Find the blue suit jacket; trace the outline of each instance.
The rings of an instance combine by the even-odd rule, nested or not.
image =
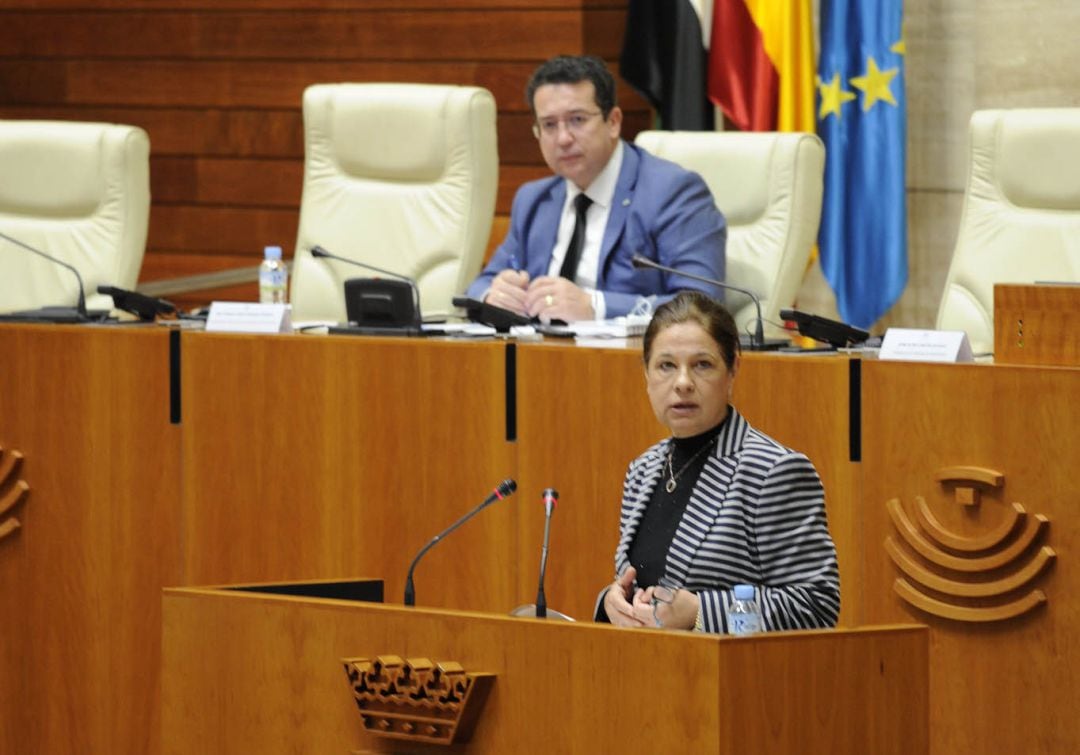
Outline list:
[[[720,299],[718,288],[689,279],[648,269],[636,270],[631,265],[632,254],[639,253],[667,266],[708,278],[723,280],[726,224],[701,176],[624,141],[624,155],[601,248],[597,288],[604,294],[608,318],[628,314],[641,297],[654,297],[654,305],[662,302],[681,289],[697,289]],[[498,273],[507,268],[525,269],[532,279],[547,274],[566,195],[565,179],[555,176],[525,184],[518,191],[512,205],[510,231],[478,278],[468,287],[467,296],[480,299]]]

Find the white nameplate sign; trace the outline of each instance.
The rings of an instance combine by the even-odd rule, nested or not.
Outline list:
[[[278,303],[273,304],[216,301],[211,304],[205,330],[209,332],[242,333],[292,333],[290,305]]]
[[[973,361],[973,353],[966,333],[962,331],[949,331],[890,328],[886,332],[879,353],[879,359],[952,363]]]

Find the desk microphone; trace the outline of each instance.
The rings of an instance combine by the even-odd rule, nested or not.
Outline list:
[[[722,288],[736,291],[749,297],[756,306],[756,327],[748,349],[752,351],[767,349],[763,331],[763,320],[759,296],[747,289],[721,281],[678,270],[658,263],[640,254],[634,254],[631,260],[632,266],[637,269],[650,268],[692,279]]]
[[[539,573],[539,579],[535,618],[546,618],[547,614],[546,598],[544,588],[547,560],[549,549],[549,543],[551,519],[553,511],[558,501],[558,492],[552,488],[546,488],[542,494],[545,507],[545,525]]]
[[[415,285],[415,280],[407,276],[380,268],[363,262],[329,252],[319,245],[313,245],[309,250],[312,256],[316,258],[325,258],[332,259],[350,264],[387,276],[403,280],[411,284]]]
[[[438,542],[468,520],[492,503],[506,498],[513,494],[517,487],[517,483],[512,479],[506,479],[496,487],[488,497],[478,506],[459,519],[446,529],[437,535],[421,549],[413,560],[408,571],[404,593],[404,606],[415,606],[415,591],[413,574],[419,560]]]
[[[15,245],[67,269],[73,273],[77,281],[79,289],[77,303],[73,313],[68,308],[51,307],[19,313],[20,319],[52,319],[60,321],[86,321],[90,320],[86,307],[83,279],[77,269],[72,265],[62,260],[3,233],[0,233],[0,237]]]
[[[359,325],[386,326],[394,328],[414,328],[418,333],[422,319],[418,286],[413,278],[346,257],[329,252],[319,245],[313,245],[309,250],[313,257],[319,259],[332,259],[366,269],[384,276],[400,280],[405,283],[380,282],[370,279],[351,279],[345,282],[344,293],[348,320]],[[408,300],[404,297],[411,297],[411,312]]]
[[[97,289],[98,293],[111,296],[115,308],[129,313],[136,316],[141,321],[147,322],[155,320],[158,315],[170,315],[176,312],[175,305],[166,300],[145,295],[139,292],[112,286],[99,285]]]

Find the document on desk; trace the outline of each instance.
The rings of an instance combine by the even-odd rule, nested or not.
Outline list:
[[[486,337],[496,335],[496,329],[488,325],[471,322],[463,322],[459,323],[424,323],[421,330],[427,335],[444,335],[466,337]]]
[[[549,326],[548,330],[584,339],[623,338],[643,335],[651,317],[642,315],[630,315],[604,320],[586,320],[573,322],[563,326]]]

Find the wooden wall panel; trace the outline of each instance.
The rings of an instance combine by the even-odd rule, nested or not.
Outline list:
[[[307,9],[302,13],[215,12],[211,13],[136,11],[121,13],[77,12],[10,12],[0,31],[0,46],[8,55],[53,58],[106,58],[371,60],[471,61],[476,55],[477,42],[483,42],[485,60],[534,60],[546,57],[550,49],[571,50],[580,46],[583,34],[581,10],[530,10],[527,24],[519,23],[520,11],[492,9],[477,12],[445,5],[420,12],[404,11],[339,12]],[[599,54],[617,54],[621,38],[618,25],[622,10],[591,10],[590,40]],[[534,33],[537,28],[545,29],[544,35]]]
[[[403,339],[326,338],[318,336],[255,338],[190,332],[183,337],[183,476],[184,556],[189,584],[325,578],[366,572],[385,578],[387,600],[400,601],[410,561],[424,543],[484,499],[501,480],[516,476],[514,448],[505,436],[505,347],[501,342],[459,343]],[[454,534],[454,542],[429,553],[415,573],[418,604],[501,611],[525,601],[515,588],[518,506],[497,506]]]
[[[904,363],[865,361],[862,388],[864,450],[861,475],[862,589],[860,623],[917,621],[930,626],[931,754],[938,755],[989,753],[1074,753],[1080,751],[1080,725],[1074,712],[1080,695],[1080,644],[1075,640],[1080,611],[1080,573],[1075,566],[1080,547],[1079,488],[1074,463],[1080,456],[1080,369]],[[971,557],[991,555],[1020,540],[1018,531],[996,547],[973,553],[943,546],[921,523],[916,526],[935,554],[949,553],[969,560],[965,570],[943,566],[913,549],[889,514],[888,502],[895,499],[914,522],[920,498],[941,528],[968,542],[985,537],[1011,518],[1014,504],[1022,505],[1028,518],[1046,518],[1045,531],[1012,559],[992,569]],[[919,594],[950,608],[1001,608],[1040,592],[1044,600],[1028,612],[1009,618],[964,621],[925,611],[903,600],[896,589],[902,578]],[[1047,548],[1057,555],[1044,570],[1014,583],[1009,591],[966,597],[956,584],[1006,583],[1036,561]],[[959,481],[955,473],[941,475],[942,470],[959,467],[991,468],[1002,475],[1000,487]],[[901,572],[886,548],[887,539],[898,545],[916,569]],[[964,505],[963,486],[976,489],[975,504]],[[918,573],[942,579],[920,582]]]
[[[615,70],[624,28],[626,0],[453,0],[143,0],[6,0],[0,14],[0,118],[34,118],[120,122],[141,126],[151,135],[153,204],[147,254],[140,280],[146,281],[257,264],[264,244],[279,243],[292,254],[302,182],[303,130],[300,106],[303,90],[312,83],[340,81],[395,81],[478,85],[491,90],[497,101],[500,174],[496,219],[504,221],[520,182],[548,174],[530,130],[531,119],[523,94],[526,79],[538,63],[553,54],[587,52],[603,56]],[[619,98],[627,113],[625,133],[632,138],[652,118],[644,101],[620,82]],[[174,297],[182,305],[206,302],[221,292]],[[506,222],[496,222],[488,252],[501,240]],[[254,297],[255,286],[240,289]]]
[[[15,511],[23,527],[0,543],[0,753],[34,755],[50,753],[144,755],[158,752],[160,672],[161,587],[181,583],[180,513],[175,501],[180,482],[180,427],[170,423],[169,334],[161,328],[86,328],[0,325],[0,448],[20,451],[25,457],[18,476],[30,485],[29,495]]]
[[[359,10],[394,10],[398,9],[429,10],[433,7],[444,8],[434,0],[302,0],[189,0],[4,0],[7,9],[58,10],[70,10],[103,9],[130,11],[144,9],[238,10],[242,9],[263,10],[331,9],[340,11]],[[626,4],[617,0],[597,0],[593,3],[586,0],[454,0],[453,6],[462,9],[498,9],[581,8],[587,4],[592,7],[612,6],[618,7]]]
[[[146,106],[118,107],[56,103],[13,105],[0,107],[5,117],[23,119],[114,121],[139,126],[152,135],[152,159],[164,155],[196,155],[204,157],[218,157],[303,158],[303,126],[300,108],[275,110],[163,107]],[[4,64],[0,62],[0,87],[3,81]]]

